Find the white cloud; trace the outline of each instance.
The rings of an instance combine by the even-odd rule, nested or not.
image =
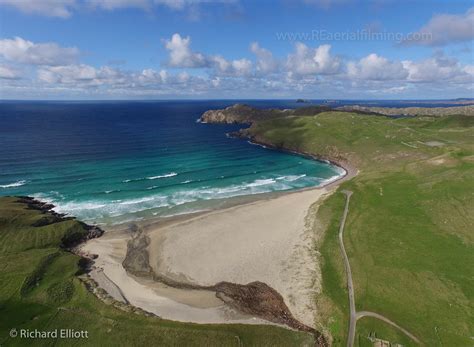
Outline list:
[[[278,69],[278,62],[273,56],[272,52],[264,48],[260,47],[258,43],[254,41],[250,47],[251,51],[255,54],[257,58],[256,67],[257,71],[265,74],[269,73],[274,72]]]
[[[21,63],[40,65],[59,65],[68,64],[74,62],[79,55],[79,51],[77,48],[73,47],[64,48],[55,43],[35,43],[16,36],[14,39],[4,39],[0,40],[0,56],[8,60]]]
[[[179,34],[175,32],[169,40],[165,40],[165,47],[169,52],[169,58],[167,63],[170,67],[183,68],[212,68],[214,74],[232,76],[246,76],[251,74],[252,70],[252,64],[250,60],[243,58],[244,59],[228,60],[219,55],[214,55],[208,56],[198,52],[194,52],[191,48],[191,39],[189,36],[183,37]]]
[[[149,9],[154,6],[162,6],[167,7],[174,10],[183,10],[189,7],[197,6],[201,4],[211,3],[216,4],[228,4],[235,3],[237,0],[87,0],[90,4],[107,10],[111,10],[123,8],[134,8]]]
[[[83,88],[107,86],[112,88],[119,86],[128,86],[128,88],[133,88],[133,84],[142,82],[141,77],[145,79],[150,79],[151,74],[145,70],[140,74],[125,73],[120,70],[105,66],[98,68],[84,64],[76,65],[54,66],[47,66],[39,68],[37,72],[37,76],[39,81],[49,84],[62,85],[66,85],[70,87]]]
[[[154,71],[156,70],[150,69],[144,69],[142,72],[137,75],[137,79],[142,85],[146,85],[160,83],[166,83],[166,82],[168,78],[168,74],[166,70]]]
[[[321,8],[327,9],[333,6],[338,5],[346,4],[352,2],[352,0],[303,0],[304,3],[307,4],[311,5],[315,5]]]
[[[72,84],[79,82],[90,82],[97,78],[98,72],[95,67],[83,64],[78,65],[54,66],[40,68],[38,71],[38,76],[39,80],[49,83]]]
[[[0,5],[3,5],[15,8],[20,11],[27,14],[37,14],[46,16],[53,17],[67,18],[71,16],[72,10],[76,4],[76,0],[0,0]]]
[[[401,62],[391,61],[376,54],[371,54],[355,62],[349,62],[347,65],[347,73],[349,77],[353,79],[372,80],[399,80],[404,79],[408,76],[408,72]]]
[[[17,79],[21,78],[21,76],[19,72],[15,69],[4,65],[0,65],[0,79]]]
[[[402,63],[409,73],[408,77],[408,81],[415,82],[434,82],[450,84],[451,83],[470,83],[474,83],[474,77],[472,65],[462,66],[456,59],[448,57],[441,53],[438,53],[433,57],[416,62],[407,60]]]
[[[76,9],[87,8],[92,8],[110,11],[118,9],[133,8],[148,10],[161,6],[180,11],[197,8],[199,5],[208,3],[221,4],[231,4],[236,2],[236,0],[0,0],[0,5],[14,8],[26,14],[33,14],[51,17],[67,18],[71,16]]]
[[[211,65],[214,69],[214,73],[218,75],[233,76],[249,76],[252,72],[252,62],[246,58],[235,60],[229,61],[221,56],[213,56],[209,58]]]
[[[200,53],[193,52],[190,47],[191,40],[189,36],[187,37],[181,37],[181,35],[175,32],[170,40],[165,40],[165,46],[169,53],[169,60],[168,64],[173,67],[187,67],[192,68],[201,67],[205,67],[209,65],[208,61],[204,55]]]
[[[448,14],[442,14],[436,15],[414,35],[412,40],[408,40],[404,42],[406,44],[436,46],[445,45],[458,42],[469,41],[474,40],[474,7],[471,7],[466,13],[458,15]]]
[[[270,50],[263,48],[257,43],[250,44],[250,50],[255,58],[253,62],[247,58],[233,59],[219,55],[209,55],[193,51],[190,38],[175,34],[163,43],[169,53],[167,64],[172,70],[146,68],[130,71],[108,66],[97,67],[77,62],[79,50],[75,48],[63,48],[54,43],[34,43],[20,38],[0,40],[0,58],[16,62],[0,67],[1,89],[3,98],[9,95],[6,91],[23,95],[47,95],[58,91],[93,97],[145,95],[190,96],[205,95],[209,97],[312,97],[316,95],[320,98],[378,96],[414,97],[413,95],[434,97],[464,95],[473,90],[474,66],[462,64],[456,59],[438,52],[430,58],[419,61],[394,61],[374,53],[353,62],[331,54],[331,46],[327,45],[312,48],[300,43],[296,45],[295,51],[284,59],[278,60]],[[18,71],[23,65],[27,73],[22,75]],[[36,78],[31,77],[36,70]]]
[[[340,72],[341,63],[339,58],[330,54],[331,46],[326,44],[313,49],[310,48],[302,43],[298,42],[295,46],[295,53],[288,56],[287,63],[287,69],[291,72],[297,75],[319,74],[323,75],[330,74],[334,74]]]
[[[202,79],[191,75],[184,71],[172,76],[164,69],[158,71],[149,68],[138,71],[123,71],[107,66],[103,66],[99,68],[84,64],[78,64],[76,65],[54,66],[47,66],[39,68],[37,72],[38,81],[50,85],[61,86],[71,88],[82,88],[86,89],[97,88],[113,91],[118,89],[131,91],[137,89],[170,88],[174,86],[193,85],[197,84],[198,79],[202,84]],[[181,92],[175,90],[174,92]]]
[[[134,8],[145,9],[150,8],[151,4],[150,0],[88,0],[87,3],[89,5],[106,10],[111,10],[127,8]]]
[[[236,75],[237,76],[246,76],[251,74],[252,68],[252,64],[250,60],[243,58],[244,59],[233,60],[231,64],[232,68],[232,74]]]

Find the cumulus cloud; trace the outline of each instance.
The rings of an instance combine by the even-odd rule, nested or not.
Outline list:
[[[0,65],[0,79],[17,79],[21,78],[21,76],[19,72],[15,69],[4,65]]]
[[[169,53],[168,66],[179,68],[209,68],[213,69],[213,73],[218,75],[237,76],[244,76],[249,75],[252,71],[252,62],[247,59],[228,60],[220,55],[205,55],[201,53],[193,51],[191,48],[191,39],[189,36],[183,37],[179,34],[175,32],[169,40],[165,40],[165,47]]]
[[[111,10],[127,8],[136,8],[145,9],[150,8],[151,4],[150,0],[88,0],[88,4],[94,7],[101,8],[107,10]]]
[[[44,66],[39,68],[37,72],[37,77],[38,81],[49,86],[61,86],[65,88],[86,89],[84,90],[98,89],[113,93],[118,90],[133,92],[140,90],[149,91],[157,89],[162,90],[166,89],[178,94],[189,91],[186,88],[199,89],[197,86],[201,82],[201,88],[209,90],[208,83],[202,78],[190,75],[185,71],[172,75],[163,69],[158,71],[150,68],[139,71],[124,71],[107,66],[103,66],[98,68],[85,64],[74,64],[76,65],[54,66]]]
[[[251,50],[255,55],[257,59],[256,64],[256,68],[258,72],[265,74],[275,72],[278,68],[278,62],[273,56],[272,52],[267,49],[263,48],[256,42],[253,42],[250,47]]]
[[[160,5],[164,5],[170,8],[178,10],[182,10],[187,7],[200,5],[201,4],[233,4],[237,2],[237,0],[153,0],[153,3]]]
[[[352,0],[303,0],[304,3],[310,5],[315,5],[321,8],[327,9],[333,6],[338,5],[346,4],[352,2]]]
[[[213,56],[209,58],[209,59],[216,75],[237,76],[249,76],[252,72],[252,62],[246,58],[231,61],[227,60],[221,56]]]
[[[194,9],[199,5],[208,3],[221,4],[231,4],[236,2],[236,0],[0,0],[0,4],[9,7],[14,8],[24,13],[40,15],[51,17],[67,18],[71,16],[74,10],[86,7],[96,9],[100,9],[109,11],[118,9],[135,8],[145,10],[149,10],[160,6],[181,11],[190,8]]]
[[[185,37],[181,37],[181,35],[177,33],[172,35],[171,39],[165,41],[165,46],[169,53],[169,59],[168,64],[172,67],[189,67],[187,68],[205,67],[209,65],[209,62],[203,54],[194,52],[190,49],[191,40],[189,36]]]
[[[137,78],[141,85],[147,85],[159,83],[166,83],[168,78],[168,74],[166,70],[154,71],[156,70],[150,69],[143,69],[142,72],[137,75]]]
[[[51,83],[72,84],[79,82],[90,82],[94,80],[97,76],[97,71],[94,67],[83,64],[78,65],[55,66],[40,68],[38,71],[38,76],[39,80],[47,83]]]
[[[245,58],[232,60],[227,60],[221,56],[212,56],[210,58],[212,69],[213,75],[220,76],[225,76],[242,77],[249,76],[253,74],[253,65],[251,61]]]
[[[415,45],[440,46],[460,42],[469,41],[474,39],[474,7],[471,7],[466,13],[458,15],[448,14],[443,14],[435,15],[429,22],[413,35],[411,35],[412,39],[404,42],[406,44]]]
[[[4,5],[6,6],[15,8],[20,11],[27,14],[36,14],[51,17],[67,18],[71,16],[73,8],[76,6],[76,0],[38,0],[34,1],[20,0],[0,0],[0,5]]]
[[[269,50],[256,43],[250,45],[251,58],[230,59],[221,55],[210,55],[191,50],[191,38],[175,34],[163,43],[169,54],[167,64],[170,70],[146,68],[132,71],[109,66],[98,67],[78,62],[79,49],[75,48],[64,48],[54,43],[35,43],[20,38],[0,40],[0,58],[9,65],[0,65],[0,72],[2,96],[9,95],[4,91],[15,91],[25,96],[28,89],[35,95],[58,91],[93,97],[140,95],[194,96],[201,95],[211,96],[274,97],[307,97],[360,97],[371,94],[404,97],[420,91],[435,98],[443,89],[452,95],[463,94],[474,89],[474,66],[464,64],[440,51],[427,59],[414,61],[410,60],[397,61],[372,53],[358,60],[348,61],[332,54],[330,44],[312,48],[300,43],[296,44],[294,52],[285,57],[278,58]],[[19,73],[21,67],[24,71],[28,74]],[[32,71],[36,71],[36,77],[32,77]]]
[[[7,60],[22,63],[38,65],[60,65],[69,64],[75,62],[79,55],[79,50],[74,47],[61,47],[55,43],[35,43],[16,36],[14,39],[4,39],[0,40],[0,55]]]
[[[413,82],[432,82],[455,83],[474,83],[474,75],[472,69],[472,65],[462,66],[455,58],[447,57],[443,53],[438,53],[433,57],[416,62],[407,60],[402,62],[408,73],[408,81]]]
[[[376,54],[371,54],[355,62],[349,62],[347,65],[347,73],[350,78],[366,80],[399,80],[404,79],[408,76],[408,72],[402,63],[397,61],[391,61],[386,58],[379,56]]]
[[[149,9],[155,6],[162,6],[167,7],[174,10],[183,10],[189,7],[193,7],[202,4],[207,4],[211,3],[216,4],[228,4],[235,3],[235,0],[88,0],[89,4],[103,9],[110,10],[125,8],[132,8]]]
[[[295,46],[295,53],[289,55],[286,63],[289,72],[299,75],[318,74],[324,75],[337,73],[340,71],[341,63],[339,58],[330,54],[331,46],[326,44],[313,49],[302,43],[297,42]]]

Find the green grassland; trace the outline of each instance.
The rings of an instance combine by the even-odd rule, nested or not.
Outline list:
[[[349,162],[359,170],[359,174],[352,180],[344,182],[339,188],[353,191],[345,232],[345,245],[352,267],[357,309],[378,312],[407,329],[428,346],[472,346],[474,331],[474,117],[459,116],[396,118],[335,112],[326,112],[314,116],[290,117],[255,123],[245,132],[257,141],[296,151],[301,151]],[[318,322],[330,332],[335,346],[345,345],[348,321],[348,303],[344,269],[337,239],[337,234],[345,197],[337,191],[325,201],[317,213],[326,232],[322,241],[317,246],[322,256],[323,294],[316,298],[319,308]],[[382,338],[408,345],[413,343],[385,323],[366,317],[358,322],[356,342],[367,346],[367,334],[372,331]]]
[[[66,240],[85,232],[83,226],[75,220],[69,220],[39,227],[31,226],[44,217],[38,210],[26,209],[26,204],[16,203],[17,198],[2,197],[0,201],[0,346],[49,345],[138,346],[310,346],[315,344],[312,335],[273,326],[235,325],[204,325],[179,323],[124,311],[102,302],[86,289],[77,276],[81,271],[78,265],[79,257],[62,249],[60,245]],[[88,330],[88,339],[29,340],[8,337],[11,328],[22,329],[36,329],[44,331],[58,329]]]

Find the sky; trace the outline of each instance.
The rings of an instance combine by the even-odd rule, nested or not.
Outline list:
[[[0,99],[88,100],[95,99],[287,99],[297,98],[320,99],[442,99],[474,96],[474,1],[384,0],[214,0],[0,0]]]

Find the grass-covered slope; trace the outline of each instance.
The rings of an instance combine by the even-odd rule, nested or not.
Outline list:
[[[327,112],[312,116],[280,119],[255,123],[245,132],[257,141],[288,149],[307,152],[349,163],[359,169],[359,174],[339,188],[353,191],[345,232],[345,244],[352,267],[357,309],[377,312],[391,319],[417,336],[427,346],[472,346],[474,331],[474,117],[462,116],[428,117],[393,119],[384,117],[335,112]],[[324,222],[326,232],[323,243],[317,246],[323,257],[323,295],[317,298],[323,325],[331,332],[335,345],[345,345],[348,314],[348,303],[344,269],[337,239],[337,234],[344,203],[343,194],[335,193],[320,207],[319,216]],[[371,318],[363,318],[357,322],[357,344],[367,345],[366,335],[372,331],[392,341],[410,345],[411,341],[386,324]]]
[[[0,346],[31,345],[49,345],[137,346],[314,346],[314,341],[311,335],[273,326],[213,325],[184,324],[124,311],[118,309],[101,301],[88,291],[76,275],[81,271],[78,265],[80,258],[60,247],[64,241],[85,232],[83,224],[75,220],[60,221],[49,225],[35,226],[44,224],[45,214],[38,210],[28,209],[26,204],[17,202],[18,198],[4,197],[0,200]],[[9,337],[9,332],[12,328],[48,331],[56,329],[88,330],[88,339],[29,340]]]

